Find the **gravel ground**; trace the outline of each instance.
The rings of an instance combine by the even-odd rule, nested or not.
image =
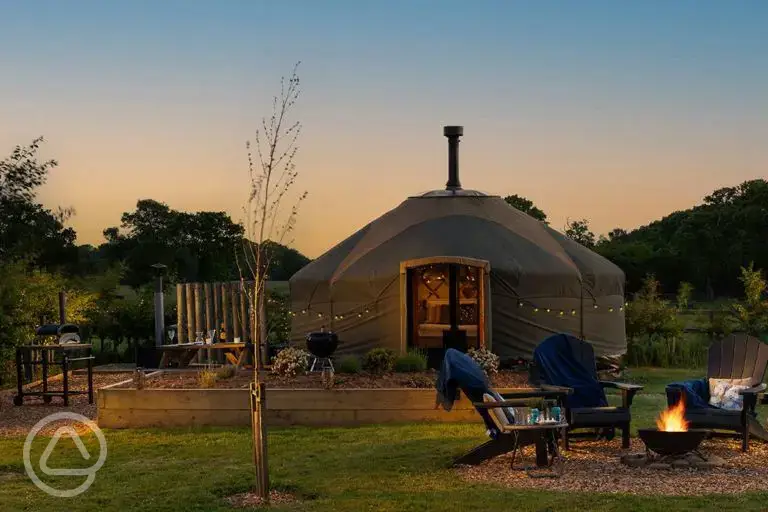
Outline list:
[[[739,440],[716,439],[704,441],[700,448],[701,453],[719,455],[726,461],[725,467],[708,470],[682,469],[661,470],[642,468],[631,468],[619,462],[620,456],[626,453],[644,453],[644,444],[638,439],[633,439],[630,450],[621,450],[619,441],[577,441],[571,444],[571,450],[565,453],[565,472],[561,478],[529,478],[524,471],[510,468],[511,456],[507,455],[495,458],[478,466],[457,468],[459,475],[467,481],[494,483],[510,487],[531,489],[538,488],[553,491],[623,493],[639,495],[693,495],[726,494],[768,490],[768,444],[753,440],[748,454],[741,453]],[[534,457],[533,446],[524,448],[525,464],[532,464]],[[519,468],[520,462],[516,459],[514,467]]]
[[[63,406],[63,399],[55,396],[50,404],[44,404],[41,397],[25,397],[23,406],[14,406],[13,399],[16,394],[16,389],[0,390],[0,437],[26,435],[37,422],[48,415],[58,412],[69,411],[83,415],[91,419],[95,419],[97,412],[96,398],[94,395],[94,404],[88,404],[88,395],[70,395],[68,408]],[[131,373],[110,373],[104,374],[94,373],[93,382],[95,395],[97,389],[131,378]],[[70,390],[87,390],[87,376],[74,374],[69,380]],[[48,425],[42,433],[52,433],[64,422],[55,422]],[[49,390],[60,390],[62,385],[60,380],[49,381]],[[39,390],[42,386],[38,384],[34,386],[26,386],[27,390]],[[83,424],[75,422],[76,427]]]

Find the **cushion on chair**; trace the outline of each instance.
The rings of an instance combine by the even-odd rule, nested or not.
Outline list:
[[[512,407],[501,407],[500,410],[504,412],[510,424],[516,423],[516,420],[514,410]],[[492,396],[494,398],[498,401],[502,402],[504,399],[499,393],[492,389],[490,389],[489,392]]]
[[[511,424],[505,413],[500,406],[489,410],[491,416],[497,426],[500,430],[504,430],[504,426],[505,427]],[[494,403],[499,401],[491,395],[487,393],[483,393],[483,402],[488,403]]]
[[[751,378],[733,379],[721,379],[709,378],[709,389],[710,395],[709,404],[722,409],[731,410],[741,410],[743,407],[743,396],[739,395],[739,391],[750,388]]]

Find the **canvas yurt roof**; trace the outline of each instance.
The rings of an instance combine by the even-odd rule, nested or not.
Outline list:
[[[494,350],[512,356],[528,356],[546,332],[568,331],[587,337],[595,346],[597,353],[607,354],[622,353],[626,346],[623,314],[599,315],[583,306],[607,305],[618,310],[623,302],[624,274],[616,265],[532,217],[512,207],[500,197],[454,187],[449,188],[408,198],[395,208],[364,227],[297,272],[290,281],[293,310],[307,314],[294,316],[293,324],[294,338],[299,341],[306,332],[331,324],[346,312],[348,317],[332,327],[352,345],[399,347],[401,315],[397,306],[400,289],[401,262],[423,258],[448,257],[488,261],[490,276]],[[553,319],[535,318],[530,308],[539,307],[578,312],[578,316],[590,315],[589,325],[580,319]],[[520,305],[527,305],[526,312],[518,311]]]

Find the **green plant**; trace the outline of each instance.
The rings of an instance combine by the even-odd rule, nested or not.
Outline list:
[[[676,301],[678,310],[685,310],[689,308],[690,304],[691,297],[694,289],[692,284],[684,281],[679,283],[677,294],[676,297]]]
[[[235,366],[231,365],[227,365],[220,367],[217,371],[217,375],[219,379],[224,380],[229,379],[235,376],[236,370]]]
[[[217,371],[209,369],[202,369],[197,375],[197,379],[199,387],[206,389],[215,387],[216,382],[218,381],[219,375]]]
[[[628,341],[627,362],[631,365],[652,365],[665,367],[676,366],[688,366],[697,364],[702,356],[702,348],[701,343],[683,338],[684,325],[677,313],[677,307],[662,299],[659,290],[659,283],[651,273],[645,278],[641,289],[626,306],[626,329]],[[678,295],[678,303],[685,301],[688,290],[686,286]]]
[[[425,371],[427,368],[427,358],[425,354],[419,350],[411,349],[405,354],[397,358],[394,365],[395,372],[416,372]]]
[[[475,360],[487,375],[491,376],[497,373],[499,369],[499,365],[500,361],[498,356],[485,348],[478,349],[470,348],[467,353],[473,360]]]
[[[361,363],[358,357],[352,356],[344,356],[339,362],[336,367],[336,372],[344,374],[355,374],[360,373],[361,369]]]
[[[280,351],[273,360],[272,365],[272,372],[281,377],[294,377],[300,374],[306,373],[309,367],[310,354],[306,350],[298,348],[289,347]]]
[[[753,336],[760,336],[768,327],[768,300],[763,299],[764,294],[768,291],[768,283],[759,269],[754,269],[753,262],[747,267],[742,267],[740,279],[744,289],[744,302],[736,302],[731,304],[729,309],[730,315],[735,324],[737,329],[744,331]]]
[[[393,350],[382,348],[376,348],[371,350],[363,356],[362,366],[365,371],[376,374],[391,372],[394,366],[395,361],[397,357]]]

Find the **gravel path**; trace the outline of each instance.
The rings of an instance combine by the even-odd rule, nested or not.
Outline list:
[[[493,483],[515,488],[538,488],[554,491],[622,493],[641,495],[688,495],[727,494],[768,490],[768,444],[755,440],[750,443],[750,451],[746,455],[740,451],[740,442],[724,439],[707,440],[702,443],[700,452],[721,456],[726,462],[725,467],[706,470],[684,469],[661,470],[642,468],[631,468],[620,463],[620,455],[627,453],[644,453],[644,444],[638,439],[633,439],[630,450],[621,450],[619,441],[578,441],[571,443],[571,451],[563,452],[566,458],[564,475],[559,478],[530,479],[524,471],[510,468],[511,456],[507,455],[495,458],[478,466],[457,468],[459,475],[467,481]],[[524,449],[525,464],[533,464],[533,447],[528,447]],[[520,466],[519,461],[515,461],[515,468]]]
[[[96,397],[94,397],[94,404],[89,404],[87,395],[70,395],[68,408],[63,406],[63,399],[55,396],[50,404],[44,404],[41,397],[25,397],[23,406],[14,406],[13,399],[16,394],[16,389],[0,390],[0,437],[15,436],[25,436],[38,421],[52,413],[70,411],[83,415],[94,420],[97,412]],[[95,395],[96,389],[131,378],[131,373],[108,373],[104,374],[94,373],[93,381]],[[87,390],[87,376],[75,374],[69,378],[70,390]],[[62,424],[57,422],[49,425],[42,433],[55,431]],[[61,380],[56,380],[49,383],[50,389],[61,390]],[[27,386],[29,390],[37,390],[41,385]]]

